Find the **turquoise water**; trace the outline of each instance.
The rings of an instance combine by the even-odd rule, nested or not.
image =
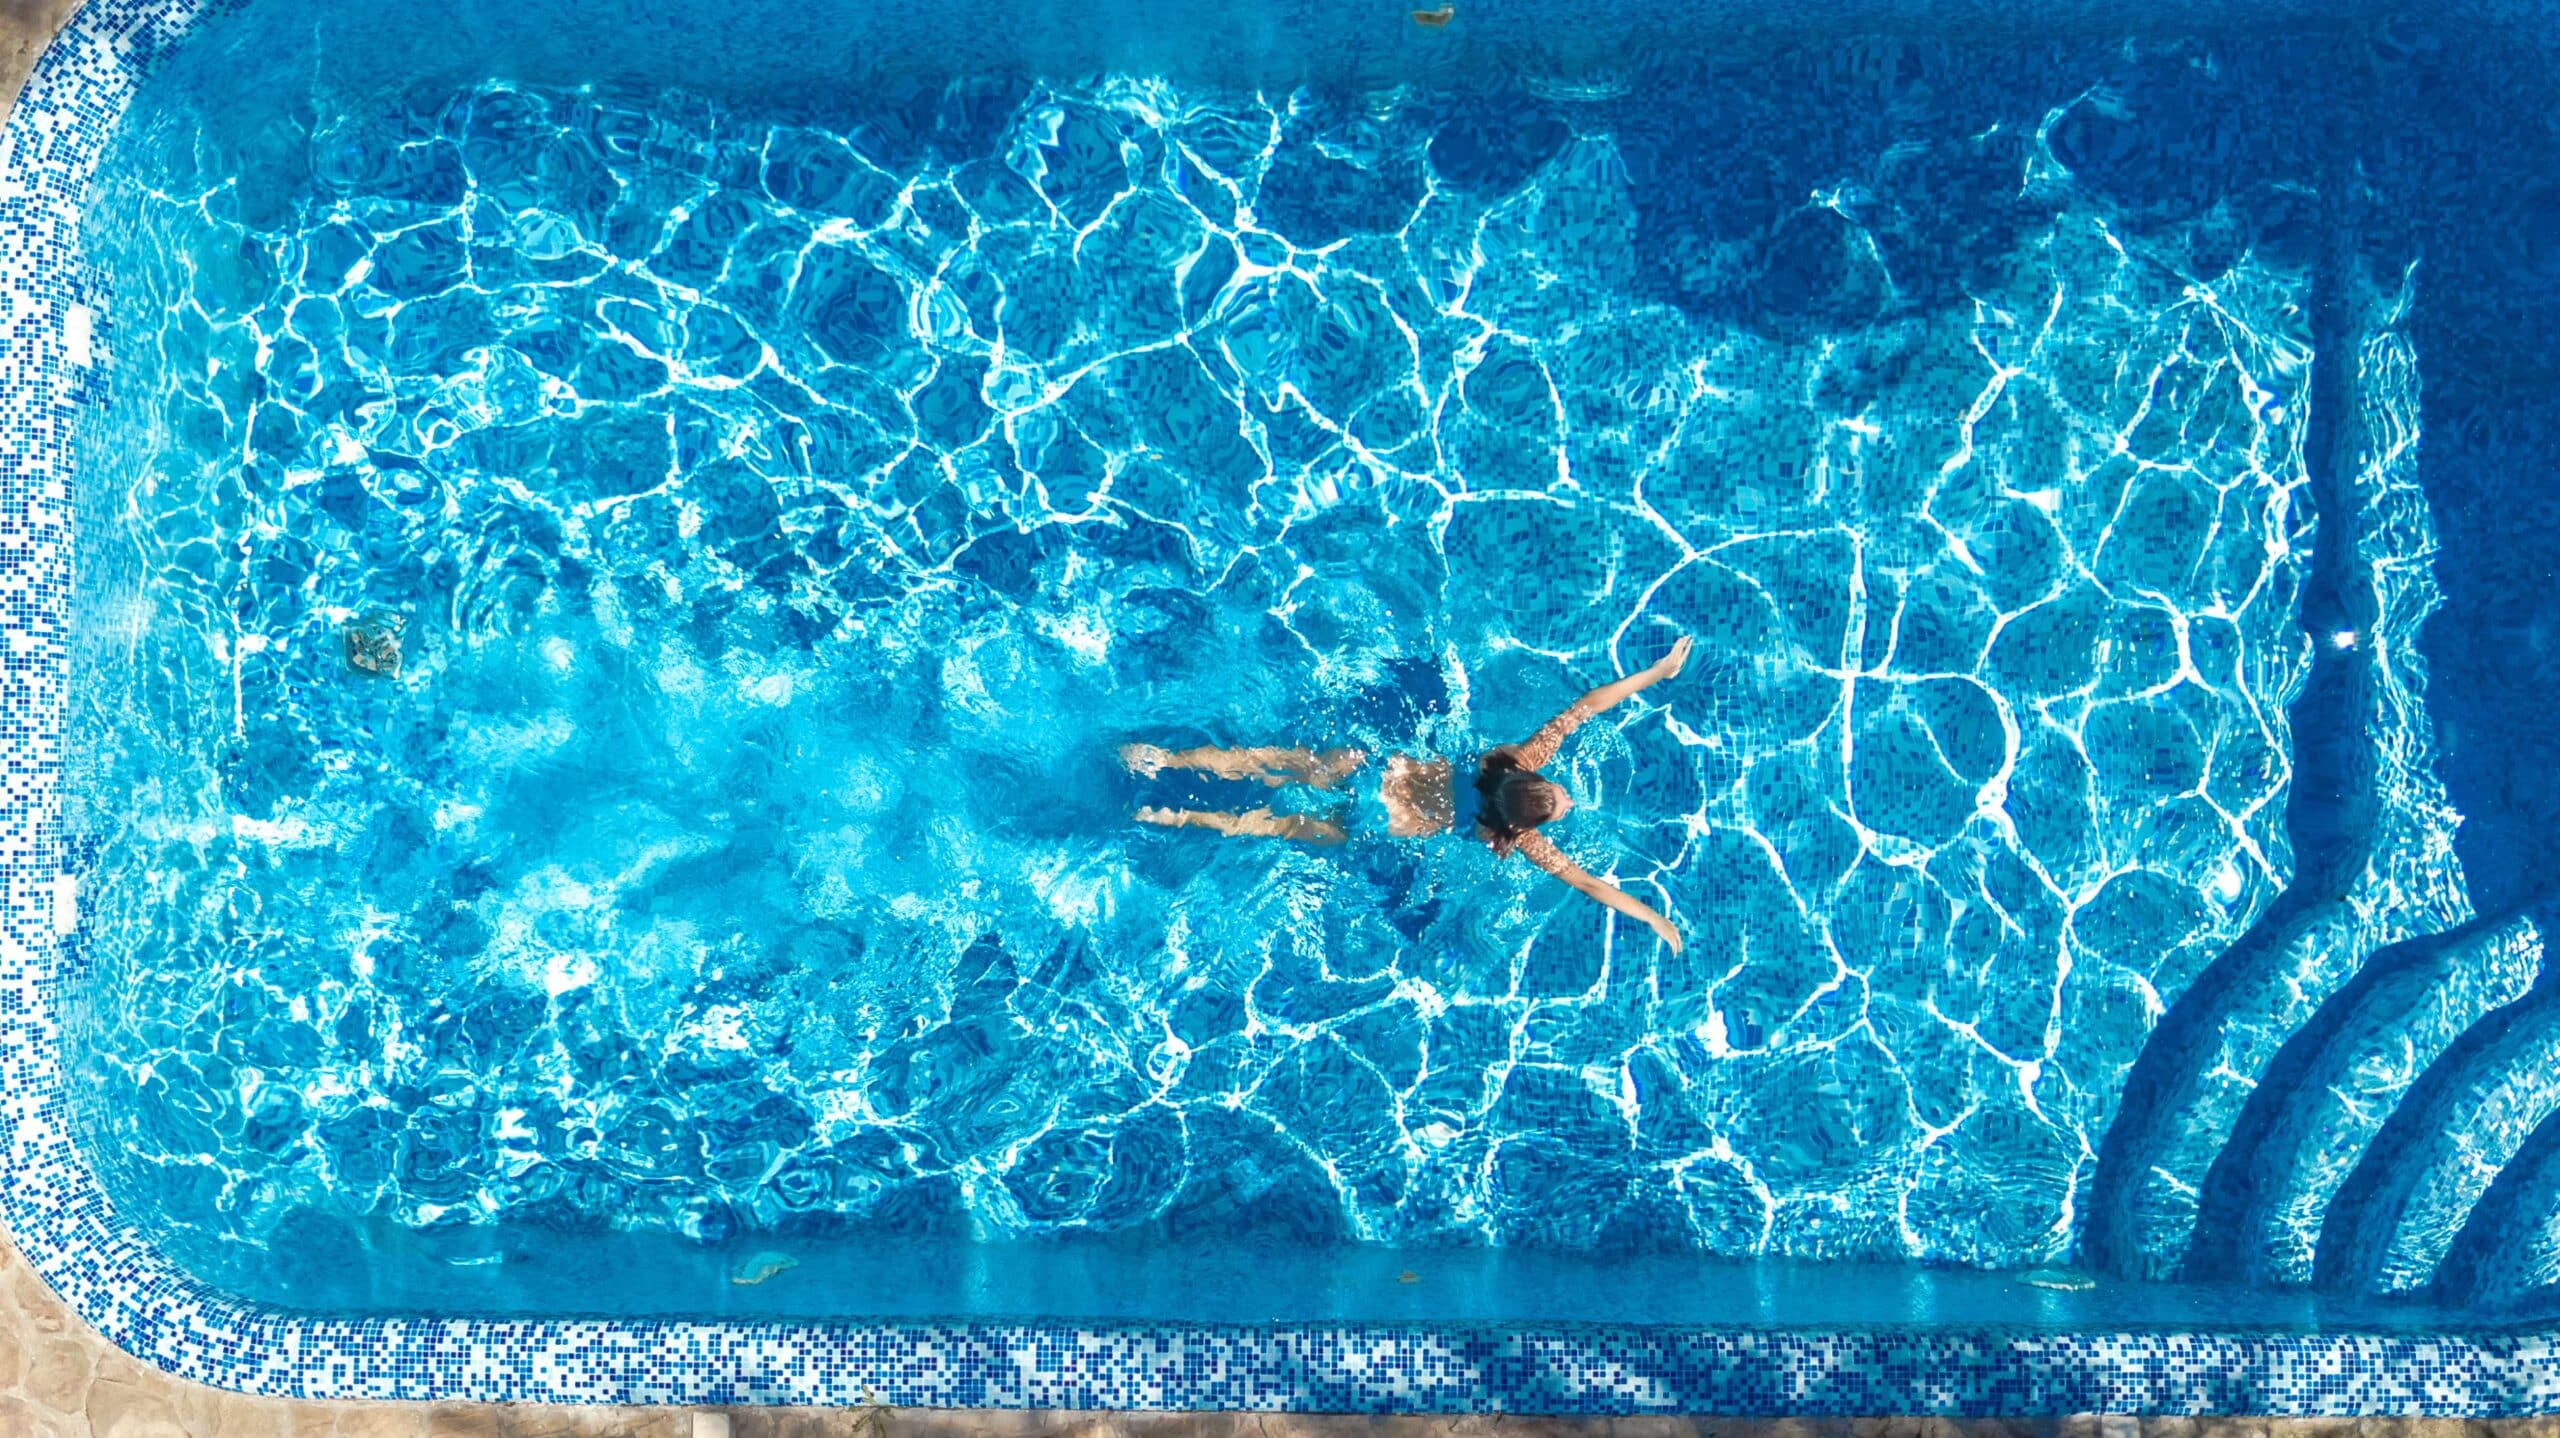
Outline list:
[[[131,134],[96,229],[111,385],[89,451],[129,482],[84,494],[72,831],[85,857],[81,1061],[113,1099],[85,1119],[124,1202],[204,1251],[283,1244],[314,1217],[435,1232],[515,1225],[779,1252],[831,1235],[1114,1236],[2032,1265],[2069,1260],[2101,1134],[2160,1013],[2289,880],[2287,702],[2302,681],[2312,261],[2285,172],[2215,202],[2133,208],[2078,175],[2121,149],[2122,84],[2198,63],[2173,48],[2071,61],[1891,123],[1746,234],[1679,196],[1695,139],[1659,124],[1706,80],[1650,70],[1615,85],[1260,92],[1137,74],[961,76],[857,115],[609,86],[460,83],[307,108],[246,138],[160,122]],[[1682,928],[1683,953],[1473,842],[1359,835],[1329,852],[1140,828],[1140,803],[1249,808],[1262,789],[1131,778],[1112,757],[1122,741],[1310,744],[1471,758],[1689,635],[1689,670],[1581,731],[1550,770],[1578,799],[1555,840]],[[397,626],[396,674],[351,664],[346,632]]]

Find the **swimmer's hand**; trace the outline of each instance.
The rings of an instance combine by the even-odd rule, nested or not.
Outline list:
[[[1656,913],[1645,916],[1645,920],[1653,931],[1667,946],[1675,957],[1682,951],[1682,941],[1678,931],[1665,917]]]
[[[1644,671],[1652,683],[1674,677],[1680,673],[1693,648],[1693,639],[1684,635],[1674,645],[1669,653],[1661,660]]]

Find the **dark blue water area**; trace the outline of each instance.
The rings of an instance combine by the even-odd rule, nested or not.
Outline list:
[[[2465,820],[2456,838],[2475,901],[2483,912],[2511,912],[2553,896],[2560,851],[2560,728],[2547,701],[2560,677],[2560,421],[2547,401],[2559,371],[2560,192],[2550,182],[2560,138],[2546,111],[2560,34],[2526,6],[2467,25],[2423,25],[2405,17],[2377,30],[2368,46],[2373,102],[2350,111],[2352,145],[2365,160],[2374,200],[2360,243],[2377,264],[2422,255],[2426,275],[2411,320],[2425,367],[2426,437],[2419,450],[2421,473],[2444,549],[2436,568],[2447,604],[2424,632],[2444,780]]]
[[[456,6],[449,46],[280,0],[222,19],[146,93],[102,178],[91,249],[112,398],[86,421],[72,807],[85,914],[71,1004],[85,1144],[119,1203],[208,1281],[276,1305],[330,1311],[2225,1327],[2446,1326],[2472,1293],[2303,1291],[2292,1249],[2171,1284],[2138,1176],[2166,1172],[2182,1248],[2205,1153],[2247,1124],[2191,1092],[2271,955],[2330,944],[2324,984],[2397,938],[2508,922],[2549,893],[2555,648],[2547,353],[2551,129],[2514,120],[2548,56],[2472,31],[2340,15],[1934,24],[1918,11],[1693,33],[1634,12],[1468,11],[1445,33],[1279,9],[1209,25],[1144,9],[997,27],[776,7],[747,39],[671,14],[571,25],[537,7]],[[1682,926],[1680,953],[1470,843],[1385,841],[1364,797],[1123,771],[1119,744],[1290,743],[1470,757],[1691,635],[1691,670],[1576,737],[1554,771],[1581,802],[1559,840]],[[1142,830],[1135,807],[1241,808],[1351,814],[1354,843],[1320,852]],[[351,665],[348,631],[398,624],[397,674]],[[2541,1221],[2523,1177],[2481,1209]],[[2373,457],[2423,413],[2414,467]],[[2251,1009],[2272,1053],[2305,1016]]]

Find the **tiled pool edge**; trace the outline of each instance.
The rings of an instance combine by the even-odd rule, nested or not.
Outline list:
[[[1005,1413],[980,1410],[729,1409],[733,1438],[1501,1438],[2077,1438],[2560,1438],[2560,1418],[2483,1422],[2379,1418],[2348,1424],[2319,1419],[2134,1419],[2081,1415],[2058,1418],[1957,1420],[1890,1417],[1803,1419],[1551,1419],[1488,1417],[1383,1420],[1344,1415]],[[477,1438],[691,1438],[691,1412],[666,1408],[586,1408],[296,1402],[230,1395],[166,1377],[114,1351],[43,1291],[0,1234],[0,1433],[12,1438]]]
[[[2463,1421],[2382,1417],[2346,1424],[2327,1419],[2062,1417],[2058,1418],[1578,1419],[1475,1417],[1382,1420],[1344,1415],[1008,1413],[981,1410],[771,1409],[731,1409],[732,1438],[1437,1438],[1478,1438],[1507,1433],[1549,1438],[2372,1438],[2560,1438],[2560,1418]],[[0,1433],[12,1438],[248,1438],[690,1438],[693,1427],[688,1409],[620,1407],[506,1407],[472,1404],[336,1403],[256,1398],[222,1392],[160,1374],[111,1348],[39,1284],[0,1231]]]
[[[1282,1411],[1799,1414],[2254,1413],[2516,1416],[2560,1412],[2560,1342],[2544,1334],[2449,1336],[1735,1332],[1548,1327],[1485,1331],[1374,1325],[1091,1329],[1021,1324],[887,1325],[868,1328],[638,1322],[305,1320],[251,1311],[187,1278],[116,1217],[71,1144],[48,996],[56,858],[49,823],[61,657],[55,625],[64,584],[68,424],[77,377],[64,360],[64,321],[77,297],[76,213],[95,143],[113,123],[137,73],[219,0],[90,0],[32,76],[0,150],[0,280],[7,284],[8,363],[0,368],[0,576],[9,654],[1,719],[13,757],[0,829],[0,1109],[10,1120],[10,1179],[0,1211],[34,1269],[107,1339],[181,1378],[276,1397],[613,1403],[853,1403],[871,1392],[893,1405]]]

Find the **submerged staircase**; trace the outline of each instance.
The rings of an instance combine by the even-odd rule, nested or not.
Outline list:
[[[2437,1269],[2436,1288],[2463,1296],[2487,1311],[2560,1311],[2560,1116],[2546,1117],[2510,1158],[2472,1210]]]
[[[2413,890],[2411,854],[2444,839],[2412,830],[2385,799],[2411,783],[2412,758],[2377,736],[2408,728],[2424,676],[2387,670],[2386,652],[2417,647],[2408,591],[2385,613],[2386,574],[2366,547],[2388,522],[2377,496],[2395,489],[2416,504],[2414,386],[2365,386],[2416,364],[2398,331],[2408,316],[2365,272],[2350,239],[2361,227],[2362,190],[2345,161],[2337,157],[2321,182],[2325,242],[2312,293],[2311,425],[2305,441],[2306,481],[2318,515],[2299,603],[2312,668],[2288,708],[2296,758],[2284,826],[2296,869],[2287,889],[2169,1005],[2129,1075],[2087,1191],[2081,1260],[2118,1277],[2231,1281],[2430,1300],[2486,1318],[2560,1316],[2560,888],[2512,864],[2481,915]],[[2337,118],[2351,131],[2371,108],[2343,103]]]
[[[2194,1233],[2182,1266],[2187,1275],[2290,1285],[2312,1281],[2316,1255],[2339,1192],[2389,1122],[2410,1111],[2408,1095],[2421,1076],[2437,1074],[2447,1051],[2484,1019],[2524,995],[2539,971],[2542,955],[2535,935],[2523,924],[2475,921],[2455,929],[2394,944],[2377,953],[2278,1050],[2202,1179]]]
[[[2235,945],[2233,970],[2182,1015],[2183,997],[2137,1069],[2140,1097],[2103,1149],[2085,1245],[2090,1263],[2121,1275],[2304,1285],[2341,1293],[2420,1296],[2488,1316],[2560,1306],[2560,952],[2560,902],[2547,902],[2355,954],[2352,925],[2313,906],[2248,952]]]

